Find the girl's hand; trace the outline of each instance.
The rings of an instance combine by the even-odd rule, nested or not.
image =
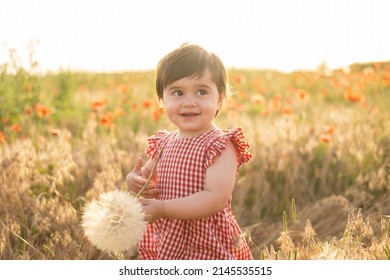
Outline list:
[[[131,192],[137,193],[140,191],[147,181],[148,176],[149,177],[150,173],[146,168],[142,167],[143,162],[141,158],[138,158],[132,171],[128,174],[126,178],[126,182]],[[160,191],[157,187],[156,189],[155,181],[152,179],[147,187],[142,193],[142,197],[149,198],[153,198],[157,197],[160,192]]]
[[[145,221],[152,223],[159,219],[163,217],[164,213],[164,201],[160,200],[150,199],[139,199],[139,201],[144,209]]]

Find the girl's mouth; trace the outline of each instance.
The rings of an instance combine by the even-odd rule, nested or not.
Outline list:
[[[200,115],[199,113],[183,113],[178,115],[181,115],[179,116],[188,117],[192,117]]]

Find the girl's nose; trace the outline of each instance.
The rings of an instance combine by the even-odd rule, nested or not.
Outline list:
[[[183,106],[186,107],[195,107],[196,105],[195,99],[192,97],[189,96],[187,97],[183,100]]]

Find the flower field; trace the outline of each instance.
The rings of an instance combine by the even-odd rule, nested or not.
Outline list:
[[[390,110],[390,61],[350,65],[348,69],[329,70],[325,65],[314,71],[284,73],[268,70],[246,69],[229,69],[229,81],[233,89],[216,120],[216,124],[221,128],[231,129],[241,127],[251,147],[253,159],[241,168],[233,196],[233,208],[249,242],[254,257],[260,259],[390,259]],[[0,65],[0,259],[99,259],[136,258],[136,255],[112,255],[98,250],[85,238],[81,225],[81,216],[87,202],[105,192],[117,189],[126,190],[125,177],[139,156],[146,158],[143,152],[147,137],[159,129],[176,129],[168,123],[154,95],[154,72],[95,73],[75,72],[63,70],[56,73],[39,74],[39,64],[31,59],[28,66],[23,66],[10,50],[10,60]]]

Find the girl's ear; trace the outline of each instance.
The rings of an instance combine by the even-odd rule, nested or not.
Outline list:
[[[165,107],[164,102],[162,98],[159,98],[158,100],[158,104],[161,109],[165,109]]]
[[[226,97],[226,91],[221,91],[219,94],[218,100],[218,104],[216,112],[215,117],[217,116],[222,107],[223,102]]]
[[[223,102],[226,98],[226,90],[224,90],[219,93],[218,108],[219,110],[221,107]]]

